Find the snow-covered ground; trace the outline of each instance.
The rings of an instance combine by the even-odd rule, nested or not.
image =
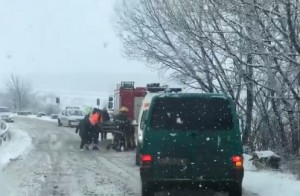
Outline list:
[[[0,170],[4,167],[12,160],[17,158],[21,155],[25,153],[30,149],[31,145],[31,139],[27,133],[22,131],[18,129],[13,129],[10,131],[11,137],[11,138],[9,142],[5,142],[0,148]]]
[[[243,188],[247,191],[254,193],[260,196],[300,196],[300,181],[298,181],[294,175],[279,172],[275,171],[257,170],[250,160],[251,156],[244,154],[244,160],[245,174],[243,184]]]
[[[47,121],[52,122],[57,122],[57,119],[53,119],[49,116],[46,116],[38,117],[35,115],[27,115],[29,116],[24,116],[24,117],[36,119]]]
[[[0,195],[16,195],[14,194],[13,194],[15,187],[11,187],[7,182],[8,181],[8,177],[4,175],[2,171],[11,161],[15,160],[21,156],[26,154],[31,148],[31,139],[27,133],[22,131],[18,129],[12,129],[10,133],[11,133],[11,138],[9,141],[4,143],[0,148]]]

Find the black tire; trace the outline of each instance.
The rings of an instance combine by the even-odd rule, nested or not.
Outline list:
[[[58,126],[62,126],[62,124],[59,118],[58,120]]]
[[[229,196],[242,196],[242,184],[240,183],[238,183],[236,184],[231,187],[230,186],[229,192]]]
[[[154,191],[152,186],[148,183],[144,182],[142,182],[142,194],[140,195],[145,196],[154,196],[155,191]]]
[[[136,148],[136,153],[135,160],[135,164],[138,166],[140,166],[140,150],[139,143]]]

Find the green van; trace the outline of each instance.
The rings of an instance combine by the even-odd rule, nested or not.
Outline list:
[[[161,188],[168,189],[179,187],[202,188],[229,192],[230,196],[242,196],[242,183],[244,172],[243,165],[242,146],[240,130],[234,103],[230,98],[223,95],[215,94],[185,93],[168,93],[155,96],[151,101],[147,116],[143,123],[143,138],[140,145],[140,174],[142,182],[142,196],[152,195]]]

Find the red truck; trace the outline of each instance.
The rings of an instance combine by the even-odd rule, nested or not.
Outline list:
[[[134,82],[130,81],[124,81],[117,85],[117,87],[114,92],[114,96],[109,98],[108,109],[113,112],[114,116],[118,114],[121,107],[127,107],[129,110],[128,114],[128,118],[131,120],[137,120],[139,115],[140,108],[143,100],[147,93],[146,91],[146,87],[136,87],[134,86]]]

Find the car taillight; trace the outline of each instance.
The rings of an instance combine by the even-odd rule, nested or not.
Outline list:
[[[153,158],[152,159],[152,155],[146,154],[144,155],[142,155],[141,158],[141,162],[144,163],[148,163],[152,162]]]
[[[243,167],[243,157],[241,156],[232,156],[231,161],[232,159],[233,164],[237,167]]]

